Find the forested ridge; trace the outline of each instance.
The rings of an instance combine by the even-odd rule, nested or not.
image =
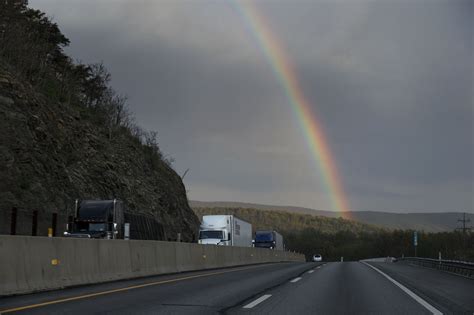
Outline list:
[[[232,214],[253,224],[253,229],[274,229],[280,231],[299,231],[310,228],[313,228],[324,233],[332,234],[343,231],[358,233],[364,232],[373,233],[383,229],[354,221],[338,218],[329,218],[321,216],[317,216],[293,213],[281,211],[268,211],[249,208],[222,208],[218,207],[210,208],[196,208],[192,208],[200,218],[206,214]]]
[[[226,202],[224,201],[210,202],[190,200],[191,207],[204,208],[212,208],[216,207],[223,208],[250,208],[260,210],[282,211],[292,213],[307,214],[332,218],[343,217],[349,217],[355,221],[367,224],[390,229],[404,229],[423,230],[427,232],[448,232],[460,227],[458,220],[463,217],[464,213],[460,212],[429,212],[429,208],[424,212],[403,212],[365,211],[352,211],[346,214],[342,214],[338,212],[291,206],[283,206],[237,202]],[[467,218],[474,219],[474,213],[467,213]]]

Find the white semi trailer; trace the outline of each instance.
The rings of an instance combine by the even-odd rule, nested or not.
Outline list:
[[[199,234],[199,244],[209,244],[229,246],[252,247],[252,228],[251,224],[232,215],[204,215],[202,221]]]

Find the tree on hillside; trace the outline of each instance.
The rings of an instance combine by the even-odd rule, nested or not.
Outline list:
[[[111,75],[102,62],[88,65],[73,62],[64,52],[64,48],[69,45],[69,39],[62,34],[57,24],[53,22],[43,12],[29,8],[23,3],[0,1],[0,62],[7,64],[21,77],[48,98],[49,102],[58,102],[67,106],[73,106],[79,109],[81,113],[97,124],[104,127],[104,132],[111,141],[116,134],[129,136],[135,139],[149,153],[152,164],[157,159],[171,165],[172,159],[163,157],[158,145],[157,133],[153,131],[148,132],[136,125],[125,96],[117,93],[110,85]]]
[[[69,44],[69,40],[61,33],[56,23],[52,23],[45,14],[38,10],[29,9],[24,5],[17,5],[11,2],[0,2],[0,56],[13,64],[17,70],[27,78],[34,85],[41,84],[46,74],[49,74],[51,67],[57,68],[68,66],[69,58],[64,54],[63,49]],[[60,69],[53,69],[56,71]]]

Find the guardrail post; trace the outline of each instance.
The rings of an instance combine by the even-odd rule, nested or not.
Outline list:
[[[57,224],[57,215],[58,217],[57,213],[53,213],[52,216],[52,233],[51,233],[54,238],[56,236]]]
[[[17,213],[17,208],[13,207],[11,211],[11,221],[10,234],[12,235],[16,235],[16,231]]]
[[[32,223],[32,236],[37,236],[38,219],[38,210],[34,210],[33,212]]]

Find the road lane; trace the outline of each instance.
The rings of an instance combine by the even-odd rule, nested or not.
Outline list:
[[[0,310],[10,309],[20,306],[33,306],[17,313],[32,314],[110,314],[114,313],[153,314],[159,313],[174,314],[239,314],[243,313],[264,314],[432,314],[428,310],[388,278],[372,268],[359,262],[336,262],[327,264],[313,263],[284,263],[248,266],[161,276],[102,284],[0,299]],[[420,296],[431,305],[447,314],[474,314],[473,305],[474,281],[434,270],[398,264],[372,264]],[[427,287],[439,292],[426,295]],[[438,308],[441,303],[445,308]]]
[[[298,263],[278,263],[190,273],[156,277],[74,288],[63,290],[0,299],[0,314],[5,310],[28,306],[34,306],[14,313],[43,314],[87,314],[120,313],[200,313],[204,314],[217,313],[221,310],[232,307],[253,296],[290,280],[300,275],[318,264]]]
[[[305,274],[299,282],[280,286],[267,292],[271,297],[250,310],[237,307],[232,309],[228,313],[279,314],[432,314],[421,305],[380,274],[359,262],[339,262],[337,263],[328,263],[311,274]]]

